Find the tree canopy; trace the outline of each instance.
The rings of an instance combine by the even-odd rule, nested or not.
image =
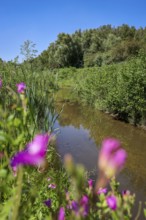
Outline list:
[[[134,26],[130,26],[126,24],[117,27],[113,27],[110,25],[104,25],[94,29],[80,30],[80,29],[71,34],[65,33],[59,33],[56,41],[51,43],[46,50],[45,50],[38,56],[36,56],[36,52],[35,45],[32,41],[27,40],[21,47],[21,52],[24,56],[24,61],[32,62],[31,63],[35,68],[44,69],[50,69],[68,67],[84,67],[101,66],[124,61],[133,57],[137,56],[141,49],[146,50],[146,27],[144,28],[141,27],[136,29]]]

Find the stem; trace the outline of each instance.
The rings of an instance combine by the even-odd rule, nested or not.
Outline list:
[[[138,220],[140,216],[142,207],[142,202],[140,201],[139,203],[138,212],[135,218],[135,220]]]
[[[100,171],[98,179],[97,178],[96,183],[94,189],[94,193],[97,194],[97,191],[101,188],[103,188],[108,184],[109,180],[105,175],[104,173]]]
[[[12,216],[12,220],[16,220],[18,215],[19,209],[21,198],[22,185],[23,175],[23,171],[22,167],[20,167],[18,173],[17,184],[16,189],[16,193],[14,197],[14,203]]]

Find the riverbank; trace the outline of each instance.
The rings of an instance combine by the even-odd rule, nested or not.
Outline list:
[[[78,69],[74,68],[69,68],[57,70],[59,86],[62,88],[68,86],[71,88],[73,96],[82,103],[89,105],[97,109],[102,111],[107,112],[114,118],[131,124],[145,129],[146,123],[146,79],[146,67],[145,56],[141,55],[137,59],[133,59],[127,62],[108,66]]]

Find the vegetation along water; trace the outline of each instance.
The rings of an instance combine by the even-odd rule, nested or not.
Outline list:
[[[35,55],[34,44],[28,40],[21,47],[21,51],[25,58],[21,65],[17,60],[6,62],[0,59],[0,201],[0,219],[23,219],[41,219],[56,219],[60,220],[69,219],[126,219],[142,219],[146,216],[145,199],[146,190],[145,185],[145,163],[146,94],[146,47],[145,43],[146,29],[130,27],[126,24],[113,29],[109,24],[99,28],[83,31],[78,30],[71,35],[63,33],[58,35],[58,39],[37,57]]]

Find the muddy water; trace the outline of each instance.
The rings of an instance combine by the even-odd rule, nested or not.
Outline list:
[[[86,106],[86,107],[74,102],[72,103],[66,103],[63,109],[61,116],[55,124],[55,128],[59,128],[60,132],[57,138],[57,149],[63,160],[64,155],[67,153],[71,153],[75,161],[75,162],[83,164],[88,171],[90,171],[90,176],[95,179],[98,173],[96,165],[101,142],[104,138],[111,137],[118,138],[121,142],[128,154],[128,157],[126,165],[123,171],[119,175],[117,179],[121,182],[120,189],[129,189],[132,193],[136,193],[136,200],[146,201],[146,131],[141,130],[130,125],[113,119],[108,115],[106,114]],[[56,103],[56,111],[59,112],[62,106],[62,103]]]

